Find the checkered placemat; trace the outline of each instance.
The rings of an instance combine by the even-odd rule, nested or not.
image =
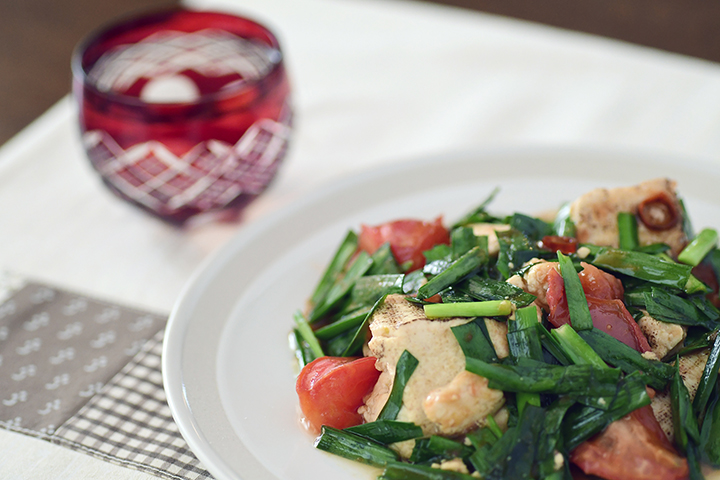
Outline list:
[[[189,449],[172,418],[162,385],[161,366],[162,337],[166,317],[107,303],[38,283],[0,279],[0,335],[0,427],[40,438],[127,467],[168,479],[213,479]]]

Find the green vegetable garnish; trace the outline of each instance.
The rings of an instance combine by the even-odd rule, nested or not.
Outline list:
[[[575,330],[586,330],[594,328],[588,305],[583,288],[576,270],[570,259],[558,251],[557,255],[561,272],[563,279],[571,322]]]
[[[328,452],[348,459],[378,467],[383,467],[390,462],[398,459],[398,454],[386,446],[362,436],[345,431],[323,426],[321,434],[316,440],[315,447]]]
[[[718,234],[716,230],[708,228],[705,228],[682,250],[678,256],[678,261],[693,266],[697,266],[703,259],[717,244],[718,238]]]
[[[638,238],[637,223],[635,215],[627,212],[620,212],[617,217],[619,240],[619,247],[623,250],[634,250],[638,248],[639,244]]]
[[[391,392],[387,402],[378,416],[378,420],[395,420],[402,406],[402,400],[404,389],[418,364],[418,360],[409,352],[405,349],[397,362],[395,375]]]
[[[460,317],[473,317],[477,316],[481,317],[504,316],[509,315],[512,311],[512,303],[507,300],[495,300],[497,301],[473,302],[445,303],[424,305],[425,315],[429,318]]]

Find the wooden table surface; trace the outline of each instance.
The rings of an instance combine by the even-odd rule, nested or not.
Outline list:
[[[75,45],[90,31],[113,18],[137,10],[175,4],[174,0],[60,0],[0,0],[0,144],[4,143],[66,94],[70,88],[70,56]],[[439,3],[512,17],[604,36],[720,63],[720,2],[701,0],[431,0]]]

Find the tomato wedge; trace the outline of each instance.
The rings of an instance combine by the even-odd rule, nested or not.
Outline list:
[[[621,300],[623,296],[623,288],[620,280],[586,263],[582,263],[584,270],[579,275],[587,301],[594,327],[603,331],[629,346],[642,353],[651,351],[650,345],[637,324]],[[557,327],[570,322],[569,310],[562,276],[554,269],[548,274],[548,289],[546,298],[550,309],[548,320],[553,326]]]
[[[570,460],[583,470],[586,474],[595,475],[608,480],[677,480],[686,479],[689,473],[687,461],[678,455],[663,432],[648,405],[609,425],[606,430],[580,445],[571,453]]]
[[[559,251],[564,254],[568,255],[577,251],[578,244],[577,239],[573,237],[551,235],[553,236],[544,236],[542,239],[543,248],[545,248],[555,252]]]
[[[720,298],[718,294],[720,289],[720,282],[717,274],[712,266],[707,262],[695,266],[692,270],[692,274],[709,287],[710,291],[706,296],[716,307],[720,308]]]
[[[405,271],[409,272],[423,267],[425,263],[423,252],[439,244],[449,244],[450,240],[449,233],[442,223],[442,217],[439,217],[432,222],[426,222],[419,220],[407,219],[395,221],[376,226],[362,225],[359,237],[359,249],[371,254],[384,244],[389,243],[396,260],[400,265],[412,261],[410,267]]]
[[[341,429],[362,423],[362,417],[356,410],[363,404],[363,398],[371,392],[380,374],[375,365],[375,357],[330,357],[326,356],[315,360],[304,367],[297,379],[296,388],[301,409],[310,430],[317,434],[323,425]]]

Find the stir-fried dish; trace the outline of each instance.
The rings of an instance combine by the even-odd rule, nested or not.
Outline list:
[[[673,180],[659,179],[628,187],[594,190],[561,207],[553,219],[519,213],[503,216],[489,212],[493,196],[448,227],[442,219],[400,220],[347,232],[304,311],[297,311],[291,340],[302,369],[295,384],[306,428],[317,434],[316,448],[383,469],[378,479],[572,479],[589,475],[609,480],[665,480],[700,479],[720,463],[720,390],[717,379],[720,357],[718,282],[720,263],[716,229],[693,230]]]

